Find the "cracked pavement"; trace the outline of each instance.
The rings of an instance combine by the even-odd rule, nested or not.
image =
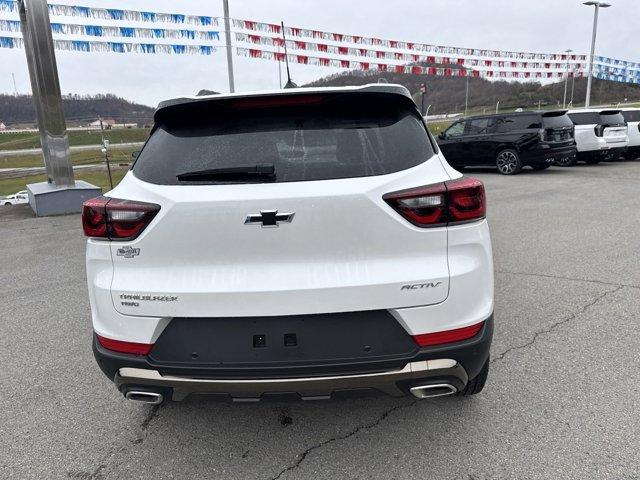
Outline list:
[[[0,478],[41,478],[106,479],[132,478],[325,479],[347,478],[530,479],[640,478],[640,390],[638,321],[640,312],[640,229],[637,220],[640,203],[640,161],[530,172],[509,179],[483,170],[468,172],[486,182],[496,267],[496,328],[487,390],[474,398],[402,399],[371,397],[319,402],[228,404],[197,398],[156,408],[125,401],[96,367],[91,353],[89,312],[83,264],[84,244],[77,216],[31,219],[21,207],[0,210],[0,281],[3,286],[0,345]]]

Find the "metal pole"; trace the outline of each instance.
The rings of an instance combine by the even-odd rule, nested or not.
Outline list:
[[[587,74],[587,86],[585,104],[585,108],[590,107],[590,100],[592,81],[592,74],[593,62],[595,49],[595,45],[597,30],[597,23],[598,19],[599,5],[595,3],[592,37],[590,53]]]
[[[573,73],[572,78],[572,82],[571,95],[569,105],[572,105],[573,103],[574,94],[575,78],[576,69],[574,68],[572,72]]]
[[[15,75],[12,71],[12,76],[13,84],[14,88],[15,96],[18,96],[18,92],[15,77]]]
[[[495,113],[498,114],[499,112],[499,108],[500,100],[498,100],[496,106],[496,108]]]
[[[282,73],[280,55],[280,46],[278,43],[277,47],[278,57],[278,68],[279,88],[282,89]]]
[[[567,57],[566,65],[565,78],[564,92],[563,101],[563,107],[564,109],[566,105],[567,89],[568,84],[569,68],[569,62],[570,54],[573,50],[569,49],[567,51],[566,49]]]
[[[424,115],[425,115],[424,103],[425,99],[425,92],[422,92],[421,95],[421,114]]]
[[[468,106],[469,86],[469,78],[468,74],[469,72],[467,70],[466,81],[466,85],[465,104],[465,117],[467,116]]]
[[[99,117],[101,132],[102,146],[102,150],[105,156],[105,161],[107,166],[109,181],[111,189],[113,189],[113,183],[108,154],[109,142],[105,141],[104,134],[104,129],[103,122],[101,117]]]
[[[47,175],[47,182],[59,187],[69,187],[75,185],[73,169],[71,164],[68,138],[62,106],[62,100],[53,41],[50,24],[48,6],[46,0],[19,0],[19,9],[24,45],[31,82],[33,98],[40,134],[43,154]]]
[[[234,75],[233,66],[233,60],[231,40],[230,20],[229,15],[229,11],[228,0],[223,0],[224,17],[225,33],[225,37],[227,56],[228,75],[229,81],[229,87],[230,93],[234,93],[235,91]]]
[[[425,125],[428,121],[428,117],[429,111],[432,105],[430,103],[427,107],[426,112],[424,117],[425,121]]]

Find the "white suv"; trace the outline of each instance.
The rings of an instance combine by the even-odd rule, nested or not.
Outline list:
[[[94,332],[94,353],[101,368],[127,398],[152,403],[182,399],[191,393],[222,394],[238,401],[253,401],[272,394],[294,394],[304,398],[322,398],[350,389],[375,389],[397,396],[410,393],[419,398],[457,393],[468,395],[481,391],[487,377],[493,325],[493,264],[483,184],[452,169],[441,156],[407,90],[402,86],[383,84],[358,87],[289,90],[175,99],[159,104],[150,138],[123,181],[107,195],[84,203],[83,228],[88,237],[86,263]]]
[[[575,136],[577,151],[577,160],[590,164],[596,164],[603,160],[617,160],[625,151],[629,142],[626,123],[619,109],[576,109],[569,110],[568,114],[575,126]]]
[[[627,123],[629,142],[627,150],[624,156],[628,159],[635,159],[640,157],[640,109],[636,108],[622,108],[622,115]]]

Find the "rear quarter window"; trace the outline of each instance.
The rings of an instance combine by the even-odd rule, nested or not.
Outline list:
[[[623,111],[622,114],[626,122],[640,122],[640,110],[635,110],[631,111]]]
[[[514,131],[530,129],[541,129],[541,121],[539,115],[515,115],[513,116],[506,116],[504,119],[504,123],[501,127],[501,131]]]
[[[268,181],[282,182],[305,181],[383,175],[410,168],[424,162],[433,156],[434,150],[423,122],[413,103],[408,99],[396,95],[360,93],[336,96],[316,105],[295,105],[290,102],[283,106],[236,109],[217,105],[215,100],[208,109],[201,105],[199,112],[190,115],[188,108],[178,116],[161,122],[153,133],[133,166],[134,176],[151,183],[168,185],[193,184],[243,183],[266,180],[235,179],[231,181],[224,179],[201,181],[179,181],[176,175],[201,170],[258,165],[274,165],[276,177]]]
[[[555,115],[543,116],[542,119],[544,128],[556,128],[569,127],[573,126],[573,122],[567,114],[560,115]]]
[[[625,120],[622,114],[618,112],[619,113],[604,113],[600,114],[600,124],[605,125],[620,125],[625,123]]]
[[[569,113],[568,115],[572,121],[576,125],[596,125],[600,123],[600,115],[596,112],[579,112],[577,113]]]

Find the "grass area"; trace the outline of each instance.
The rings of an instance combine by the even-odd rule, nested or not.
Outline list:
[[[41,148],[39,133],[5,133],[0,135],[0,150],[15,150],[22,149]],[[150,130],[142,128],[134,128],[130,129],[119,129],[105,130],[104,134],[106,139],[113,143],[143,142],[147,139]],[[70,146],[91,145],[96,145],[101,143],[101,134],[99,130],[97,131],[68,131],[69,140]]]
[[[15,168],[38,167],[44,166],[44,162],[42,154],[19,156],[3,156],[0,150],[0,168]],[[71,152],[71,161],[73,165],[100,163],[104,163],[104,154],[99,150],[87,151]],[[131,154],[135,151],[139,150],[139,146],[119,149],[111,149],[109,153],[109,158],[111,163],[130,163],[132,160]]]
[[[12,194],[18,191],[26,189],[26,184],[46,181],[46,176],[43,174],[39,175],[33,175],[20,178],[0,180],[0,196],[4,196]],[[102,188],[103,192],[110,190],[108,175],[106,170],[95,172],[97,171],[88,172],[76,171],[75,176],[76,180],[84,180],[90,183],[98,186]],[[124,177],[128,170],[123,168],[118,169],[112,169],[112,174],[114,186]]]
[[[442,121],[438,122],[430,122],[426,125],[431,133],[436,136],[441,132],[445,130],[452,122],[453,121]]]

